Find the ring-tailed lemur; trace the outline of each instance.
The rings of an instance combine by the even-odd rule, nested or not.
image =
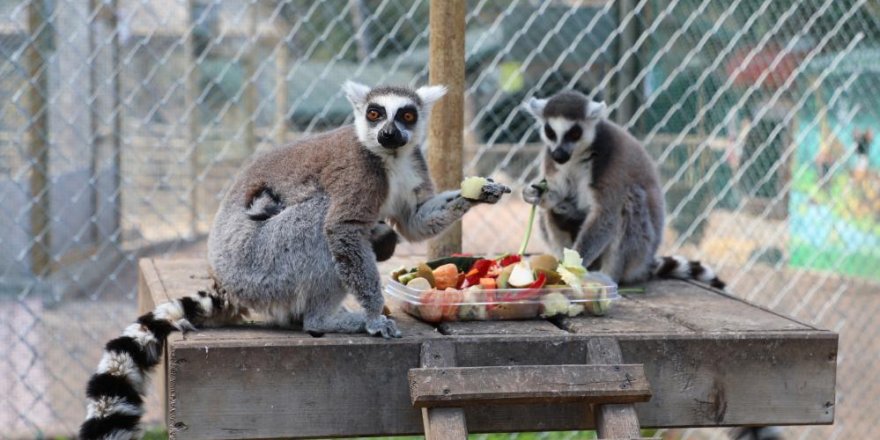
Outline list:
[[[577,250],[591,270],[599,270],[620,283],[640,282],[652,277],[695,279],[722,289],[724,285],[709,267],[679,256],[655,257],[663,235],[665,205],[656,167],[641,143],[625,130],[604,117],[605,102],[594,102],[578,92],[569,91],[560,93],[548,99],[530,99],[524,106],[541,124],[541,136],[546,146],[543,156],[543,177],[547,183],[547,190],[543,192],[538,184],[524,189],[524,199],[543,208],[539,225],[546,240],[560,254],[564,246]]]
[[[365,332],[391,338],[401,336],[393,320],[383,315],[383,300],[376,260],[392,254],[397,236],[385,220],[408,240],[421,240],[437,235],[462,217],[475,203],[495,203],[511,189],[492,181],[486,184],[477,200],[464,199],[458,190],[435,194],[421,148],[431,107],[447,91],[441,86],[428,86],[414,90],[392,87],[369,88],[349,81],[343,89],[354,110],[354,124],[305,138],[293,144],[258,156],[238,175],[222,202],[209,235],[208,258],[218,294],[201,293],[164,303],[140,318],[106,346],[100,365],[87,386],[88,415],[79,432],[82,439],[124,439],[138,437],[146,374],[157,364],[167,334],[204,325],[237,322],[249,308],[282,324],[300,322],[308,332]],[[356,313],[339,307],[347,293],[354,294],[365,311]]]

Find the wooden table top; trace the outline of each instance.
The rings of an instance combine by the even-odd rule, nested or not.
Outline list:
[[[618,339],[625,363],[643,363],[654,394],[651,401],[635,405],[643,427],[722,426],[753,424],[828,424],[833,422],[838,338],[835,333],[816,328],[698,284],[681,281],[656,281],[646,284],[644,293],[624,293],[607,316],[568,318],[553,322],[545,320],[444,323],[433,327],[396,310],[391,311],[404,337],[390,341],[364,335],[330,335],[316,339],[298,330],[267,328],[259,325],[203,330],[170,337],[167,348],[168,422],[175,438],[262,438],[418,434],[422,429],[419,411],[411,407],[406,379],[407,370],[418,367],[421,344],[438,338],[454,341],[458,366],[585,364],[587,340],[600,336]],[[468,408],[468,425],[470,432],[495,432],[588,429],[594,426],[584,404],[518,405]],[[142,311],[152,309],[155,304],[211,287],[205,260],[145,260],[140,261],[139,304]]]

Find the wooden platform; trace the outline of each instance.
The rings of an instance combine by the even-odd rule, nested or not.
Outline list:
[[[402,339],[388,340],[361,335],[327,335],[318,339],[296,330],[264,328],[260,324],[171,335],[166,349],[167,372],[158,376],[167,378],[167,422],[172,438],[189,439],[274,438],[422,434],[421,412],[411,404],[407,371],[419,367],[422,343],[440,338],[454,343],[457,366],[485,366],[585,364],[588,343],[599,336],[618,339],[625,363],[642,364],[653,394],[649,402],[635,404],[642,427],[723,426],[761,424],[828,424],[833,423],[838,336],[747,303],[715,290],[678,280],[647,283],[645,293],[626,294],[608,316],[575,318],[554,323],[547,321],[467,322],[442,324],[436,328],[420,322],[395,309],[392,313],[404,335]],[[466,411],[469,432],[500,432],[590,429],[595,426],[586,404],[578,403],[555,405],[519,405],[468,407]],[[210,287],[204,260],[145,260],[140,261],[139,303],[142,311],[152,309],[155,304]]]

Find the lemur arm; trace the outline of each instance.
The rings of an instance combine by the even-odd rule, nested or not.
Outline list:
[[[421,241],[438,235],[453,223],[459,220],[475,203],[460,196],[460,191],[454,190],[433,195],[419,202],[414,206],[401,206],[394,220],[397,229],[408,241]]]
[[[511,191],[507,186],[491,181],[483,186],[479,199],[473,200],[467,199],[461,196],[461,191],[457,190],[446,191],[439,194],[433,194],[433,187],[427,182],[416,190],[418,202],[413,206],[402,206],[395,219],[395,223],[398,230],[404,237],[411,241],[420,241],[438,235],[453,223],[458,220],[473,206],[479,203],[495,203],[500,200],[502,195]]]
[[[613,204],[597,204],[597,206],[592,207],[588,216],[575,241],[575,248],[583,259],[584,267],[590,267],[596,258],[602,254],[616,234],[622,219],[621,207]]]

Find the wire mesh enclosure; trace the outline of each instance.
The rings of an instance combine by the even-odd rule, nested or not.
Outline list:
[[[349,78],[368,84],[422,85],[428,78],[428,2],[397,0],[8,0],[0,3],[0,312],[0,438],[30,438],[72,434],[85,412],[83,386],[105,342],[135,316],[136,259],[144,255],[203,256],[205,237],[227,182],[251,154],[351,120],[351,111],[339,88]],[[545,97],[564,89],[576,89],[608,104],[611,118],[634,133],[655,157],[663,177],[669,221],[663,251],[705,260],[715,266],[733,294],[841,335],[835,425],[785,428],[791,438],[870,438],[880,393],[880,327],[874,318],[880,311],[880,149],[874,135],[880,128],[880,4],[867,0],[554,0],[470,0],[467,11],[464,175],[488,175],[511,185],[515,194],[497,206],[476,208],[464,219],[464,251],[506,252],[516,248],[529,210],[518,191],[538,175],[541,148],[534,122],[520,105],[531,96]],[[657,434],[670,438],[721,438],[724,430],[684,430]],[[397,253],[425,252],[422,244],[406,244]],[[545,245],[537,238],[529,249],[539,252]],[[159,424],[159,410],[149,420]]]

